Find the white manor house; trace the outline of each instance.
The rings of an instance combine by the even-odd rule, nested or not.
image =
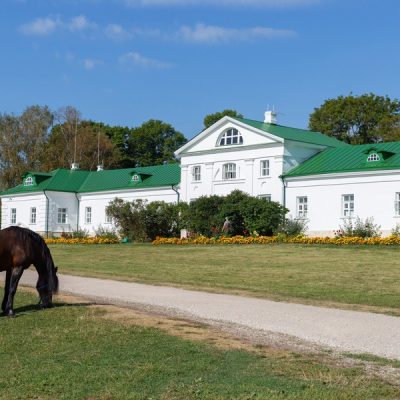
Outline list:
[[[264,199],[279,202],[289,209],[288,215],[306,220],[309,236],[331,236],[347,218],[374,218],[375,223],[379,224],[384,235],[388,235],[400,220],[400,142],[359,145],[350,145],[318,132],[286,127],[277,124],[275,113],[267,111],[263,122],[240,118],[224,117],[189,141],[174,153],[181,163],[128,169],[87,171],[79,170],[75,165],[70,169],[59,169],[49,172],[27,172],[22,178],[22,183],[1,193],[1,228],[16,225],[27,227],[43,235],[54,235],[84,229],[93,234],[98,227],[112,227],[112,222],[107,216],[105,210],[110,201],[117,197],[129,201],[140,199],[149,201],[189,202],[202,196],[213,195],[225,195],[236,189]]]

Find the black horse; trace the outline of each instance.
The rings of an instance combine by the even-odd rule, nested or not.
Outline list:
[[[52,307],[52,295],[58,291],[58,284],[57,269],[54,265],[50,251],[43,238],[38,234],[28,229],[15,226],[0,230],[0,271],[6,271],[5,291],[2,306],[3,313],[8,316],[14,316],[13,305],[14,296],[16,292],[18,284],[24,270],[33,264],[38,272],[39,276],[36,287],[39,293],[40,299],[40,307],[45,308]]]

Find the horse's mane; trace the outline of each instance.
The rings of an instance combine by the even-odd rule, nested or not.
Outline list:
[[[38,245],[40,249],[42,258],[45,262],[45,267],[47,271],[49,278],[49,283],[50,287],[53,292],[58,292],[58,279],[56,275],[53,276],[54,263],[49,249],[45,241],[42,236],[35,232],[27,228],[16,226],[12,226],[7,228],[2,231],[8,231],[6,230],[14,231],[18,239],[30,246],[30,240],[34,241]]]

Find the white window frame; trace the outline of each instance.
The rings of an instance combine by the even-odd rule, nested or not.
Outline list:
[[[193,166],[192,169],[192,180],[193,182],[197,182],[201,181],[201,166]]]
[[[395,213],[396,216],[400,216],[400,192],[396,192],[395,195],[395,199],[394,203]]]
[[[16,208],[11,208],[10,211],[10,224],[16,224],[17,210]]]
[[[261,160],[260,163],[260,175],[261,177],[265,177],[270,176],[270,160]]]
[[[354,194],[343,194],[342,197],[342,217],[345,218],[354,218],[355,204],[354,198],[355,198]]]
[[[367,161],[368,162],[375,162],[380,161],[380,156],[376,153],[372,153],[368,156]]]
[[[26,178],[24,182],[24,186],[33,186],[34,182],[32,177],[30,176]]]
[[[226,130],[220,138],[218,142],[218,146],[243,145],[243,138],[239,131],[235,128],[231,128],[227,130]]]
[[[60,207],[62,208],[58,208],[57,213],[57,223],[60,224],[67,224],[68,222],[68,209],[64,207]]]
[[[260,199],[262,199],[266,201],[271,201],[271,194],[261,194],[257,196]]]
[[[139,175],[138,174],[134,174],[132,177],[132,181],[134,182],[138,182],[139,180]]]
[[[92,221],[92,208],[91,206],[87,206],[86,208],[85,206],[85,224],[90,224]]]
[[[35,207],[31,207],[30,210],[30,224],[36,224],[37,216],[37,208]]]
[[[296,212],[297,218],[302,219],[306,219],[308,216],[308,197],[306,196],[297,196],[296,199]]]
[[[107,224],[111,224],[112,222],[112,216],[108,214],[107,213],[105,209],[105,223]]]
[[[222,175],[222,179],[225,180],[232,180],[237,179],[237,171],[236,164],[234,163],[225,163],[227,164],[223,164],[223,166],[222,171],[223,169]]]

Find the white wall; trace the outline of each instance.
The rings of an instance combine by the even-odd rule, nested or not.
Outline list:
[[[58,236],[59,235],[64,232],[71,232],[77,230],[78,201],[74,193],[54,192],[46,192],[49,199],[49,220],[48,227],[49,231]],[[67,208],[67,218],[66,223],[58,223],[58,208]]]
[[[2,204],[1,227],[2,229],[12,225],[17,225],[32,229],[32,230],[43,233],[45,232],[46,204],[46,198],[42,192],[39,193],[26,195],[18,195],[4,196],[1,198]],[[30,220],[31,216],[31,208],[36,207],[36,224],[31,224]],[[16,208],[16,224],[11,224],[11,208]]]
[[[92,235],[100,226],[107,229],[112,229],[113,227],[111,223],[107,223],[105,210],[109,203],[117,197],[126,201],[131,201],[139,199],[145,200],[150,203],[156,201],[164,201],[168,203],[174,203],[178,201],[177,193],[169,187],[163,188],[151,188],[143,190],[138,189],[115,192],[99,192],[79,194],[80,204],[79,223],[80,229],[85,229]],[[87,207],[91,207],[91,222],[87,223],[85,220],[85,210]]]
[[[398,222],[400,224],[400,216],[396,215],[394,204],[396,192],[400,192],[400,171],[376,171],[372,173],[349,173],[339,176],[335,174],[310,177],[287,178],[286,205],[292,216],[296,217],[296,200],[298,196],[307,196],[308,202],[308,214],[307,223],[309,236],[332,236],[334,230],[338,230],[345,220],[342,215],[342,195],[349,194],[354,194],[354,214],[362,219],[373,217],[375,222],[380,225],[383,234],[388,235]]]

